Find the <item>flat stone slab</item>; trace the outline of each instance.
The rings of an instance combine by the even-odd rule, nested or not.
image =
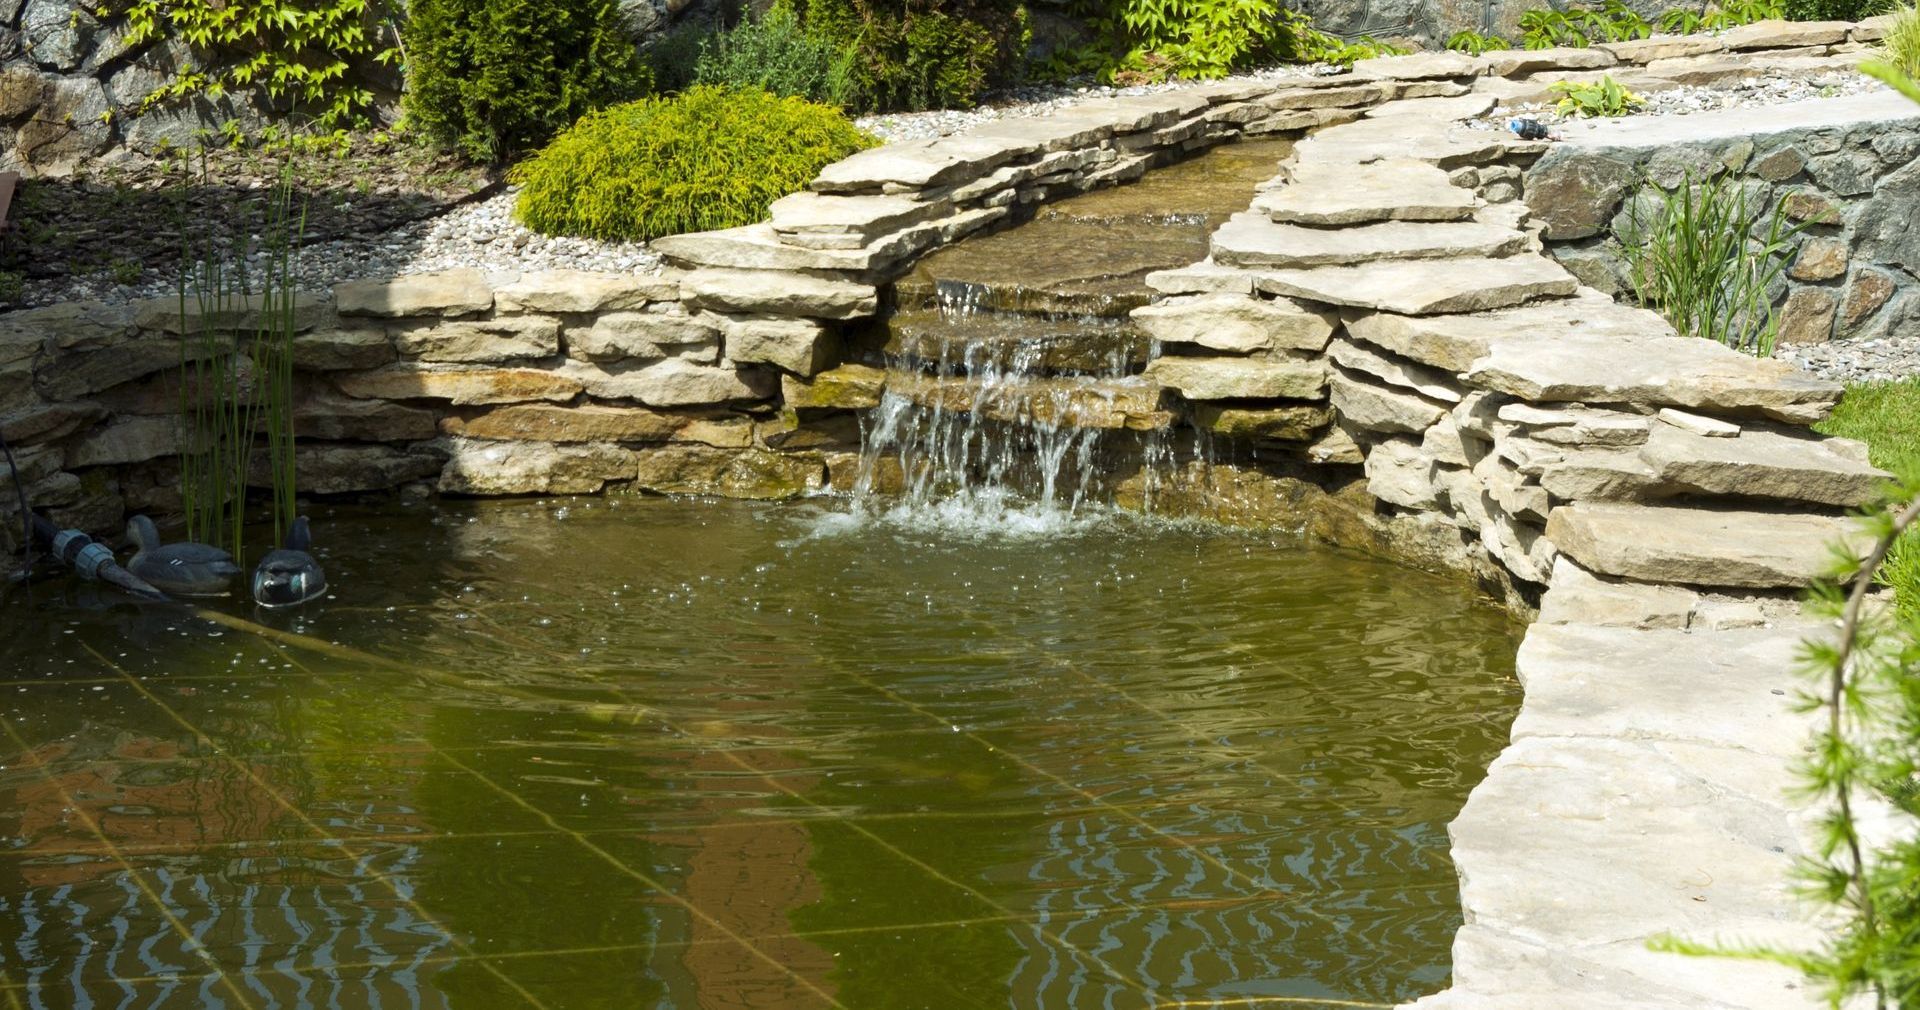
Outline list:
[[[1328,368],[1323,361],[1284,357],[1262,358],[1188,357],[1162,356],[1149,363],[1143,375],[1147,380],[1178,391],[1189,400],[1272,399],[1316,399],[1326,390]]]
[[[972,179],[1021,154],[1021,145],[960,136],[889,144],[859,152],[825,167],[808,187],[818,193],[878,193],[892,187],[917,190]]]
[[[1028,422],[1052,427],[1148,431],[1170,427],[1175,415],[1161,406],[1162,390],[1151,378],[1102,379],[1041,378],[1012,383],[985,383],[977,379],[926,375],[922,373],[889,372],[885,389],[920,405],[949,411],[973,413],[994,420]]]
[[[1471,312],[1510,307],[1543,298],[1557,298],[1574,295],[1579,283],[1554,261],[1542,256],[1532,254],[1503,258],[1472,258],[1437,260],[1383,261],[1359,265],[1264,271],[1257,282],[1262,291],[1311,301],[1415,316]]]
[[[1314,228],[1276,222],[1259,213],[1236,213],[1212,235],[1214,261],[1228,266],[1293,268],[1364,263],[1377,260],[1501,257],[1526,251],[1531,241],[1526,234],[1501,224],[1477,221],[1417,222],[1396,221],[1339,228]]]
[[[1132,310],[1133,322],[1154,339],[1166,343],[1183,343],[1231,353],[1249,353],[1286,349],[1316,352],[1325,348],[1339,322],[1331,311],[1313,312],[1284,299],[1265,300],[1250,295],[1214,294],[1177,299]]]
[[[770,207],[771,225],[776,232],[791,233],[803,238],[843,237],[844,241],[832,248],[859,248],[873,239],[953,212],[953,204],[944,200],[921,201],[904,196],[890,195],[846,196],[803,191],[777,199]]]
[[[1409,98],[1384,103],[1367,111],[1366,116],[1377,120],[1399,117],[1416,117],[1432,121],[1462,121],[1486,114],[1498,103],[1495,96],[1484,94],[1469,94],[1451,97]]]
[[[1706,509],[1588,501],[1557,507],[1548,518],[1547,535],[1560,551],[1594,573],[1648,582],[1751,588],[1794,588],[1806,586],[1826,573],[1831,563],[1831,545],[1844,540],[1862,547],[1863,539],[1855,519],[1807,514]]]
[[[1746,428],[1733,437],[1706,436],[1663,423],[1654,425],[1639,455],[1670,488],[1693,493],[1782,499],[1845,507],[1863,506],[1875,501],[1892,475],[1868,465],[1827,440],[1800,430]]]
[[[1617,304],[1590,291],[1575,299],[1543,302],[1496,312],[1411,318],[1405,315],[1347,313],[1348,333],[1355,338],[1436,367],[1462,373],[1470,385],[1537,402],[1572,402],[1663,406],[1714,413],[1755,414],[1801,424],[1823,419],[1842,394],[1842,386],[1807,375],[1789,362],[1751,357],[1710,341],[1680,337],[1657,314]]]
[[[1476,76],[1483,72],[1486,64],[1484,59],[1452,51],[1440,51],[1401,56],[1376,57],[1357,61],[1352,67],[1355,77],[1365,80],[1417,80]]]
[[[682,280],[683,298],[693,307],[718,310],[828,319],[848,319],[874,315],[877,310],[877,290],[870,285],[782,271],[705,268],[687,273]]]
[[[1262,193],[1253,200],[1253,210],[1267,214],[1276,222],[1326,226],[1338,226],[1380,221],[1454,221],[1470,219],[1479,202],[1471,191],[1451,184],[1445,171],[1425,162],[1409,159],[1391,159],[1362,164],[1296,164],[1287,186]]]

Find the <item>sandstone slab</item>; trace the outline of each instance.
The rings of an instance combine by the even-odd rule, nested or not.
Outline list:
[[[1243,407],[1201,402],[1194,405],[1193,419],[1196,426],[1219,437],[1252,441],[1274,441],[1303,442],[1315,440],[1327,424],[1329,417],[1327,409],[1317,405],[1300,404],[1271,407]]]
[[[1542,255],[1524,255],[1498,259],[1474,258],[1440,260],[1384,261],[1360,265],[1264,271],[1258,279],[1259,290],[1309,301],[1415,316],[1472,312],[1510,307],[1537,300],[1574,295],[1579,283],[1560,266]]]
[[[297,335],[292,342],[292,355],[295,368],[302,371],[332,371],[372,369],[396,360],[398,353],[392,340],[383,329],[326,329]]]
[[[1451,375],[1411,361],[1399,359],[1345,339],[1338,339],[1329,344],[1328,355],[1337,364],[1350,373],[1362,373],[1389,385],[1411,390],[1425,397],[1447,404],[1460,403],[1462,396],[1458,383]]]
[[[346,494],[388,490],[414,481],[431,478],[440,472],[445,458],[445,449],[430,445],[402,449],[383,445],[306,442],[295,446],[295,462],[300,492],[320,494]],[[264,455],[256,456],[248,475],[249,486],[264,487],[271,485]]]
[[[831,319],[848,319],[874,315],[877,309],[877,292],[871,285],[783,271],[708,269],[693,270],[682,279],[683,298],[692,306],[720,311]]]
[[[1249,353],[1278,350],[1320,351],[1327,345],[1338,319],[1330,312],[1309,310],[1285,299],[1267,299],[1231,294],[1218,294],[1191,298],[1180,298],[1133,310],[1130,317],[1146,334],[1163,343],[1186,344],[1232,353]]]
[[[569,327],[566,334],[567,352],[571,358],[602,363],[654,360],[675,357],[711,364],[716,363],[720,352],[719,315],[630,311],[612,311],[597,316],[588,327]]]
[[[1441,491],[1434,479],[1434,461],[1422,451],[1417,443],[1405,438],[1389,438],[1373,446],[1367,451],[1364,462],[1368,492],[1378,499],[1412,510],[1432,510],[1440,507]]]
[[[484,274],[477,270],[463,268],[438,273],[406,275],[383,280],[348,281],[335,286],[334,298],[339,315],[372,317],[455,316],[485,312],[494,306],[494,293]]]
[[[439,476],[438,489],[444,493],[483,495],[528,494],[584,494],[599,492],[608,482],[632,479],[636,464],[635,452],[615,446],[595,444],[580,445],[539,442],[472,441],[456,438],[447,440],[448,458]]]
[[[1365,430],[1419,435],[1448,412],[1445,406],[1410,392],[1399,391],[1357,379],[1337,369],[1330,379],[1329,400],[1342,421]]]
[[[91,466],[131,464],[177,454],[181,421],[171,416],[135,416],[122,419],[73,441],[66,448],[66,465],[71,468]]]
[[[1846,518],[1808,514],[1670,507],[1604,502],[1577,502],[1553,510],[1546,533],[1559,550],[1593,573],[1647,582],[1755,588],[1786,588],[1806,586],[1829,570],[1832,544],[1843,541],[1861,545],[1858,523]]]
[[[537,316],[509,316],[488,320],[451,320],[424,327],[401,330],[393,334],[394,344],[401,355],[429,362],[468,363],[493,363],[551,357],[560,354],[559,325],[555,320]]]
[[[804,413],[826,411],[854,411],[870,409],[879,405],[887,382],[886,371],[853,362],[813,375],[809,380],[783,375],[781,383],[784,404],[787,408]]]
[[[1689,625],[1699,594],[1676,586],[1647,584],[1596,576],[1563,555],[1555,560],[1546,592],[1541,598],[1539,622],[1546,625],[1573,624],[1608,627],[1684,629]]]
[[[817,321],[773,316],[725,316],[720,318],[725,340],[725,357],[735,363],[765,363],[802,377],[809,377],[837,363],[840,347],[838,336]]]
[[[297,399],[293,411],[294,432],[298,438],[328,441],[354,441],[387,443],[429,440],[437,435],[436,416],[434,411],[377,400],[353,399],[316,391]]]
[[[553,372],[527,368],[425,369],[408,364],[368,371],[337,374],[334,380],[337,387],[349,396],[392,400],[421,399],[447,400],[457,404],[490,404],[535,401],[563,401],[571,399],[583,389],[581,382]]]
[[[660,493],[709,494],[738,499],[763,500],[792,499],[821,490],[826,485],[827,469],[824,457],[813,453],[785,453],[753,449],[739,450],[673,445],[647,449],[636,454],[635,487]]]
[[[1323,362],[1293,358],[1231,358],[1162,356],[1149,363],[1145,372],[1146,380],[1178,391],[1189,400],[1268,399],[1317,399],[1326,388],[1327,368]]]
[[[1341,228],[1317,228],[1274,222],[1264,215],[1245,212],[1237,214],[1213,234],[1212,247],[1213,260],[1224,265],[1252,268],[1345,265],[1381,260],[1499,257],[1527,251],[1531,240],[1524,233],[1498,223],[1475,221],[1411,222],[1394,221]]]
[[[779,390],[775,373],[751,366],[741,367],[707,365],[674,357],[640,364],[599,366],[570,360],[557,372],[579,385],[591,396],[601,399],[631,400],[652,407],[721,406],[765,400]]]
[[[678,299],[678,277],[670,273],[661,275],[639,275],[567,269],[531,272],[495,290],[495,309],[503,313],[592,313],[639,309],[649,301]]]
[[[1252,207],[1277,222],[1328,227],[1387,221],[1460,221],[1470,218],[1479,203],[1472,192],[1452,185],[1446,173],[1432,164],[1410,159],[1389,159],[1362,164],[1313,163],[1295,164],[1287,185],[1258,195]]]
[[[439,424],[443,433],[468,439],[518,441],[623,443],[632,442],[692,442],[719,447],[745,448],[752,443],[752,423],[747,417],[717,418],[636,408],[595,405],[565,406],[542,404],[522,404],[495,408],[469,417],[449,417]]]

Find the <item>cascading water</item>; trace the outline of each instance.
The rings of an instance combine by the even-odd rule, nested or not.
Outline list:
[[[881,403],[862,419],[862,454],[854,492],[859,513],[954,532],[1049,532],[1112,506],[1117,500],[1151,512],[1154,489],[1187,447],[1160,390],[1138,375],[1153,352],[1150,340],[1130,324],[1127,313],[1148,301],[1145,274],[1203,258],[1211,231],[1269,175],[1285,149],[1277,143],[1251,143],[1217,151],[1152,174],[1130,187],[1082,196],[1044,209],[1030,223],[935,254],[895,287],[900,310],[890,319],[884,354],[888,377]]]

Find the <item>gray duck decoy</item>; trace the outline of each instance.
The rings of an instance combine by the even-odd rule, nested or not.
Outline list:
[[[304,603],[323,594],[327,587],[324,571],[310,552],[311,540],[307,516],[298,516],[290,524],[285,546],[269,552],[258,565],[252,579],[252,594],[258,604],[268,607],[286,607]]]
[[[137,515],[128,520],[128,534],[139,547],[125,568],[164,593],[181,596],[222,596],[230,592],[232,580],[242,572],[230,553],[209,545],[187,542],[162,546],[156,527],[149,517]]]

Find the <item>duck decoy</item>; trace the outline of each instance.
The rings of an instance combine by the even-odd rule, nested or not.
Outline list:
[[[258,604],[268,607],[286,607],[304,603],[323,594],[327,587],[324,571],[310,552],[311,538],[307,516],[298,516],[290,524],[285,545],[269,552],[258,565],[252,579],[252,594]]]
[[[127,570],[163,592],[179,596],[222,596],[229,592],[233,578],[242,572],[230,553],[208,545],[189,542],[161,545],[155,524],[147,516],[134,516],[129,520],[127,531],[139,548],[126,565]]]

